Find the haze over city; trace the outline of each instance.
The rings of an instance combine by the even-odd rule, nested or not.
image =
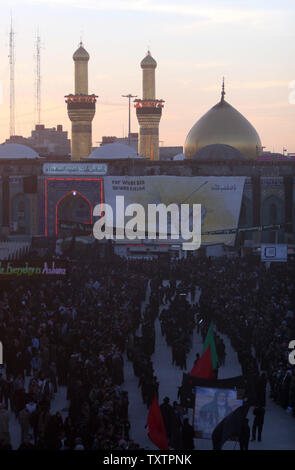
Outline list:
[[[97,145],[103,135],[116,135],[120,137],[127,134],[127,100],[120,95],[130,93],[141,97],[141,75],[140,62],[149,48],[158,64],[156,97],[165,100],[165,107],[160,126],[160,142],[164,145],[182,145],[190,128],[206,111],[219,101],[222,77],[225,76],[226,99],[252,123],[259,133],[263,146],[272,151],[282,152],[283,146],[290,152],[295,152],[294,118],[295,106],[290,104],[290,84],[295,78],[294,53],[294,33],[295,7],[292,1],[247,1],[202,2],[184,1],[100,1],[89,0],[82,3],[68,0],[50,1],[43,0],[29,1],[2,1],[0,54],[1,58],[0,78],[2,87],[2,102],[0,106],[0,142],[9,137],[9,62],[8,55],[10,20],[11,14],[15,33],[15,58],[16,135],[29,136],[36,122],[34,84],[35,80],[34,43],[38,29],[43,47],[41,51],[42,106],[41,121],[47,128],[61,124],[70,132],[70,124],[63,96],[74,91],[72,56],[81,39],[90,55],[89,68],[89,92],[99,95],[96,114],[93,123],[93,146]],[[134,110],[132,116],[132,131],[139,130]]]

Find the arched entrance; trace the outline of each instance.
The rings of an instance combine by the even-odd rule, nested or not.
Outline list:
[[[56,236],[70,236],[72,233],[67,230],[61,230],[59,227],[59,223],[60,221],[72,223],[72,222],[87,223],[92,224],[92,206],[89,200],[78,191],[77,190],[73,190],[61,197],[56,206]]]

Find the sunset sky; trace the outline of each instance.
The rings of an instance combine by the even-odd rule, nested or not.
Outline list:
[[[156,98],[166,100],[160,127],[160,140],[163,145],[183,145],[186,135],[194,123],[219,100],[222,79],[225,75],[226,100],[239,110],[256,128],[266,149],[282,152],[283,145],[290,152],[295,152],[295,104],[290,104],[291,82],[295,85],[295,0],[276,1],[230,0],[219,1],[175,0],[52,0],[10,1],[2,0],[0,22],[0,71],[1,91],[0,118],[0,143],[9,136],[9,61],[8,57],[10,18],[12,13],[15,34],[15,57],[16,134],[28,137],[36,122],[34,81],[35,77],[34,46],[37,29],[40,34],[43,47],[41,51],[42,105],[41,121],[47,128],[61,124],[70,132],[70,124],[63,96],[74,91],[74,69],[72,56],[81,38],[90,55],[89,68],[89,92],[99,95],[93,126],[93,145],[97,145],[103,135],[115,135],[119,137],[127,133],[128,117],[127,100],[120,95],[131,93],[141,97],[141,70],[139,64],[149,47],[158,64],[156,71]],[[132,130],[137,132],[137,122],[134,109],[132,109]]]

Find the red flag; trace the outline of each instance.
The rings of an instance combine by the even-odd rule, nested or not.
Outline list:
[[[149,410],[147,422],[147,431],[149,439],[161,450],[169,450],[168,444],[168,440],[166,431],[165,427],[160,408],[158,402],[156,394]]]
[[[214,373],[212,365],[212,362],[210,346],[209,344],[208,346],[200,358],[196,363],[190,373],[191,376],[199,378],[208,379],[214,379]]]

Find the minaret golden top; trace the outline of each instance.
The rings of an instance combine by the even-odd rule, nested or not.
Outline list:
[[[157,67],[157,63],[153,57],[152,56],[149,50],[148,50],[146,55],[144,59],[140,62],[141,68],[155,68]]]
[[[83,46],[83,45],[82,41],[80,41],[78,49],[74,52],[73,57],[73,59],[74,61],[79,60],[83,60],[88,61],[90,57],[88,53]]]

